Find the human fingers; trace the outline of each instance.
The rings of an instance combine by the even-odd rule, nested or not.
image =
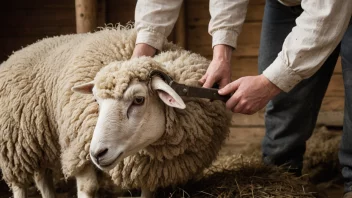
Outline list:
[[[233,95],[226,103],[226,108],[231,110],[232,112],[233,110],[236,106],[238,103],[240,99],[241,98],[237,98],[239,97]]]
[[[231,82],[231,79],[229,78],[224,78],[222,79],[221,79],[219,83],[219,87],[220,89],[223,88]]]
[[[208,73],[204,74],[200,80],[198,82],[203,85],[205,82],[207,78],[207,74]]]
[[[240,84],[240,79],[237,80],[232,82],[228,84],[224,87],[219,90],[218,93],[221,95],[225,95],[235,92],[238,88]]]
[[[204,88],[211,88],[214,84],[216,81],[217,80],[213,77],[215,76],[209,75],[208,75],[203,85]]]
[[[236,104],[237,105],[233,107],[232,110],[234,113],[241,113],[246,114],[245,111],[245,107],[242,103],[241,105],[241,101],[240,101]]]

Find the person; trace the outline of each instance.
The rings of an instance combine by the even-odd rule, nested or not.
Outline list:
[[[317,1],[303,0],[266,0],[260,43],[258,63],[260,75],[243,77],[231,82],[231,52],[237,48],[237,39],[244,21],[249,0],[210,0],[209,8],[211,16],[208,30],[212,37],[213,58],[205,74],[200,80],[204,87],[212,87],[213,83],[218,83],[220,87],[219,94],[226,94],[233,93],[232,97],[226,102],[226,107],[236,113],[252,114],[266,106],[265,121],[266,133],[262,143],[263,163],[270,165],[285,165],[290,171],[299,176],[303,165],[303,157],[306,147],[306,142],[314,129],[321,104],[339,54],[341,55],[343,76],[345,89],[345,101],[343,135],[340,147],[339,158],[345,183],[344,190],[346,198],[352,198],[352,19],[352,0],[321,0]],[[135,26],[137,33],[136,45],[132,57],[151,56],[162,50],[162,44],[170,33],[177,19],[182,0],[138,0],[135,12]]]

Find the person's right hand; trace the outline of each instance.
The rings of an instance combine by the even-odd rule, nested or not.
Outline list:
[[[224,45],[215,45],[213,51],[213,59],[208,68],[205,74],[205,75],[198,81],[204,85],[202,86],[206,88],[210,88],[215,84],[213,83],[217,83],[219,84],[219,88],[223,88],[224,87],[231,82],[231,59],[232,49],[230,46]]]
[[[140,43],[135,46],[135,47],[131,58],[135,58],[143,56],[151,56],[151,57],[155,55],[156,51],[157,50],[153,47],[147,44],[143,43]]]

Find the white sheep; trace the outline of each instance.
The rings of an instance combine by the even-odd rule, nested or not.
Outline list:
[[[120,73],[108,71],[117,67],[105,65],[128,65],[134,62],[129,60],[134,48],[136,33],[133,29],[119,27],[104,29],[95,33],[60,36],[41,40],[16,52],[0,65],[0,129],[0,167],[5,181],[12,189],[15,198],[26,198],[26,189],[34,179],[43,197],[55,197],[51,171],[61,170],[65,177],[75,177],[77,181],[78,198],[93,197],[99,186],[95,168],[91,162],[89,148],[97,122],[99,106],[91,95],[84,95],[72,92],[71,87],[91,81],[95,78],[97,94],[105,101],[112,101],[105,98],[115,94],[122,96],[129,85],[144,85],[130,79],[127,74],[124,78],[116,77]],[[209,165],[216,156],[222,142],[228,133],[229,115],[223,103],[218,101],[211,102],[203,99],[184,99],[187,109],[181,110],[174,108],[161,108],[153,110],[165,114],[158,122],[159,126],[165,120],[164,128],[149,137],[155,139],[128,138],[124,143],[132,145],[138,143],[138,147],[129,151],[123,160],[116,160],[116,167],[110,172],[115,184],[124,188],[141,187],[152,191],[158,187],[185,182],[200,170]],[[155,57],[151,65],[160,70],[160,63],[175,71],[167,70],[175,80],[190,85],[199,86],[197,82],[210,62],[198,55],[181,50],[174,45],[165,42],[164,46],[165,52]],[[149,71],[140,69],[135,65],[133,70],[125,70],[130,74],[135,73],[141,79],[146,79]],[[108,155],[121,148],[116,146],[116,142],[110,142]],[[149,91],[144,103],[152,99],[159,100]],[[91,147],[99,154],[99,144]],[[95,132],[93,143],[97,140],[99,132]],[[106,140],[108,133],[102,133],[102,140]],[[177,99],[178,107],[182,107],[181,100]],[[117,83],[119,90],[108,90],[115,88]],[[150,60],[142,59],[147,64]],[[159,102],[160,108],[164,105]]]
[[[11,55],[7,61],[3,62],[0,67],[0,168],[3,174],[3,178],[11,188],[15,198],[21,198],[26,197],[26,189],[34,180],[43,197],[55,197],[54,188],[52,178],[52,171],[62,171],[66,178],[75,177],[77,181],[78,198],[92,197],[99,186],[96,175],[96,170],[89,157],[89,146],[98,116],[98,106],[91,96],[75,94],[71,91],[71,87],[77,83],[91,81],[102,67],[113,61],[129,59],[133,51],[136,35],[135,31],[128,28],[116,27],[118,28],[108,28],[94,33],[60,36],[41,40],[18,51]]]
[[[198,55],[183,50],[165,51],[152,59],[144,57],[121,62],[112,63],[102,69],[97,75],[94,81],[73,87],[74,91],[84,93],[92,93],[99,104],[100,111],[90,148],[91,159],[100,169],[109,171],[115,183],[123,188],[142,188],[142,195],[149,196],[156,188],[184,183],[209,166],[216,157],[221,146],[229,131],[230,115],[221,101],[211,101],[204,99],[182,98],[167,84],[159,77],[148,78],[152,70],[160,70],[169,74],[175,81],[194,86],[199,86],[198,81],[204,73],[209,63],[206,59]]]

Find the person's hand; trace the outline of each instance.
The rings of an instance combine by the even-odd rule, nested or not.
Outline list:
[[[212,61],[209,66],[205,74],[199,81],[205,88],[210,88],[215,84],[213,83],[218,83],[220,88],[222,88],[231,82],[231,59],[232,49],[230,46],[224,45],[216,45],[214,48],[213,57]]]
[[[154,56],[156,52],[156,49],[153,47],[147,44],[143,43],[140,43],[135,46],[135,47],[131,58],[135,58],[143,56]]]
[[[218,91],[220,95],[226,95],[234,92],[230,99],[226,102],[226,107],[236,113],[249,114],[253,114],[258,111],[262,109],[274,96],[278,95],[281,91],[278,87],[271,82],[263,75],[259,75],[257,76],[250,76],[239,78],[238,80],[234,81]]]

